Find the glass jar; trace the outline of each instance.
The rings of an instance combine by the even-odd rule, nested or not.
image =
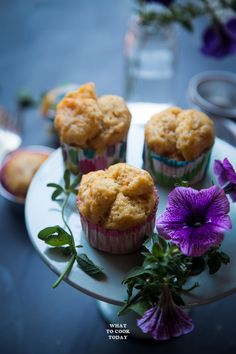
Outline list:
[[[176,58],[175,37],[171,26],[165,26],[143,25],[138,15],[134,15],[131,19],[129,29],[125,36],[125,98],[129,101],[141,101],[161,103],[171,103],[175,102],[176,72],[175,68]]]

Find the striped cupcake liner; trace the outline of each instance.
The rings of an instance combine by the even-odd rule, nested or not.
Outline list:
[[[80,214],[82,229],[91,246],[97,249],[108,253],[115,254],[126,254],[134,252],[138,250],[142,245],[146,238],[152,236],[155,224],[156,214],[158,203],[158,197],[156,192],[156,202],[153,210],[144,223],[124,231],[113,230],[109,230],[102,227],[94,224],[86,219],[84,217],[80,212]]]
[[[106,147],[103,149],[83,149],[72,146],[68,144],[62,143],[62,150],[63,158],[65,165],[72,173],[76,174],[80,173],[85,174],[89,172],[107,168],[111,165],[120,162],[126,162],[126,148],[127,144],[126,139],[114,145]]]
[[[194,161],[179,161],[173,160],[157,154],[150,149],[145,142],[144,146],[143,157],[143,168],[149,171],[153,178],[156,183],[163,186],[169,187],[173,187],[176,183],[180,183],[181,181],[185,181],[189,183],[189,185],[193,185],[201,181],[204,177],[208,168],[209,163],[212,149],[209,150]]]
[[[69,92],[77,90],[79,87],[79,85],[74,83],[70,83],[66,84],[63,84],[54,88],[46,93],[43,97],[41,103],[41,112],[42,116],[52,121],[54,120],[57,105]]]

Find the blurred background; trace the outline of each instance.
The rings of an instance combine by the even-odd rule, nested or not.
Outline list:
[[[134,2],[130,0],[0,0],[0,104],[15,119],[20,120],[20,133],[24,145],[37,144],[55,147],[57,143],[48,132],[46,123],[42,116],[38,106],[22,110],[22,95],[27,98],[32,97],[38,102],[43,93],[59,85],[66,83],[84,83],[90,81],[95,83],[98,94],[116,94],[125,96],[127,100],[172,103],[185,107],[192,105],[187,94],[189,81],[193,76],[207,70],[216,70],[236,72],[236,55],[231,55],[220,58],[203,55],[200,51],[203,29],[208,23],[206,18],[194,21],[194,33],[189,32],[177,25],[168,35],[158,39],[164,49],[147,63],[154,72],[153,62],[168,72],[167,76],[160,79],[171,88],[171,96],[166,98],[157,94],[160,83],[158,72],[149,89],[150,76],[141,76],[141,84],[134,81],[135,63],[139,55],[134,51],[137,31],[133,22]],[[164,343],[131,339],[127,341],[108,341],[106,333],[107,325],[100,316],[94,299],[88,297],[64,283],[54,291],[51,286],[56,277],[40,259],[33,248],[28,238],[24,223],[24,216],[13,212],[6,204],[5,200],[0,198],[0,228],[0,353],[5,354],[72,353],[130,353],[133,349],[138,353],[148,352],[195,353],[235,353],[236,347],[234,313],[236,309],[235,295],[213,304],[195,309],[191,312],[196,328],[190,335]],[[230,128],[234,137],[234,122],[230,120]],[[153,38],[148,49],[152,50]],[[141,86],[136,91],[135,84]],[[169,67],[163,67],[168,61]]]

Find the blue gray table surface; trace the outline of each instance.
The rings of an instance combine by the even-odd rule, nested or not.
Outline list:
[[[196,328],[191,334],[166,342],[161,343],[131,339],[124,341],[109,341],[106,334],[107,325],[100,316],[94,300],[63,283],[54,291],[51,286],[55,280],[55,276],[42,261],[30,243],[24,223],[24,216],[12,211],[1,197],[0,200],[0,354],[55,354],[82,354],[139,353],[213,353],[231,354],[236,352],[236,295],[210,305],[196,308],[191,312]],[[99,94],[106,93],[122,94],[124,82],[123,69],[123,40],[132,6],[129,0],[67,0],[0,0],[0,103],[14,113],[16,92],[21,89],[26,89],[36,96],[47,89],[64,82],[78,82],[95,81]],[[189,79],[196,73],[207,69],[235,70],[236,56],[219,61],[202,57],[198,50],[200,43],[198,29],[193,36],[179,29],[177,33],[178,47],[178,62],[177,71],[179,76],[178,93],[178,104],[187,106],[186,90]],[[24,115],[23,141],[24,145],[35,144],[54,145],[52,138],[46,133],[45,124],[36,109]]]

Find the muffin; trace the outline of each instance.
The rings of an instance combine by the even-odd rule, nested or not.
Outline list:
[[[208,166],[211,153],[211,149],[214,143],[214,125],[212,120],[205,114],[199,111],[193,109],[183,110],[178,107],[172,107],[152,116],[146,125],[145,130],[144,159],[144,168],[150,172],[156,183],[167,186],[172,186],[181,181],[186,181],[191,185],[201,181],[205,174]]]
[[[2,166],[1,171],[1,182],[5,189],[10,193],[20,199],[25,199],[29,186],[34,175],[45,160],[48,158],[49,154],[45,152],[38,152],[25,149],[20,149],[8,155]]]
[[[95,87],[94,83],[89,83],[82,86],[77,90],[69,93],[63,98],[57,106],[55,121],[55,127],[59,134],[63,152],[63,156],[66,167],[76,174],[80,173],[87,173],[95,170],[104,169],[117,162],[124,162],[126,158],[126,141],[131,119],[131,115],[123,99],[118,96],[107,95],[99,97],[96,96]]]
[[[109,167],[106,171],[100,170],[83,175],[78,193],[78,206],[83,230],[90,244],[97,249],[114,254],[123,254],[133,252],[140,248],[145,238],[152,235],[154,226],[156,213],[158,202],[158,196],[154,187],[154,183],[152,178],[148,172],[141,169],[136,168],[125,163],[119,163]]]

